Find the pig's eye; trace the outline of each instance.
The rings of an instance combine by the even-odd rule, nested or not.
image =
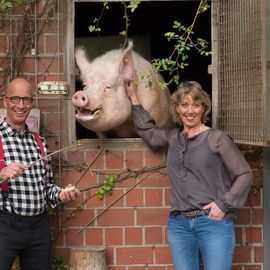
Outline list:
[[[104,85],[104,89],[105,91],[109,91],[112,90],[112,84],[109,83],[105,83]]]
[[[86,84],[83,84],[83,89],[87,88],[86,87]]]

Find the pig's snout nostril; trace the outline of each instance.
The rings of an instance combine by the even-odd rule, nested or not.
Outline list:
[[[82,91],[79,91],[73,95],[72,100],[73,104],[78,107],[86,107],[89,102],[89,100],[87,94]]]

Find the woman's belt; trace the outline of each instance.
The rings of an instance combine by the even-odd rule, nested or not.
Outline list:
[[[209,210],[205,209],[207,210],[201,209],[190,209],[182,211],[180,210],[174,210],[170,212],[170,216],[174,216],[175,217],[179,215],[187,218],[192,218],[205,215],[208,215],[209,211]]]

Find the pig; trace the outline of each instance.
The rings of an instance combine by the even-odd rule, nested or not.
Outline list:
[[[131,138],[138,137],[135,131],[132,119],[132,115],[131,104],[125,90],[125,82],[134,79],[134,74],[138,73],[138,85],[137,90],[138,98],[143,107],[147,110],[154,119],[158,128],[166,128],[171,126],[172,122],[169,113],[169,100],[170,94],[168,89],[161,89],[159,82],[163,80],[159,73],[151,75],[151,86],[149,87],[147,83],[148,78],[152,69],[152,64],[133,50],[133,42],[129,41],[127,47],[122,49],[114,49],[98,57],[92,61],[88,60],[86,52],[83,48],[77,48],[75,52],[75,60],[80,72],[80,77],[83,83],[83,90],[76,91],[72,97],[72,102],[77,111],[76,120],[86,128],[96,133],[97,138]]]

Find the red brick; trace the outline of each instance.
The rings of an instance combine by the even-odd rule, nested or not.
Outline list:
[[[44,8],[45,4],[44,1],[37,1],[36,3],[37,7],[36,5],[37,9],[37,12],[40,13],[44,12]]]
[[[62,186],[64,187],[70,183],[71,184],[75,184],[77,179],[80,177],[80,172],[74,170],[70,171],[66,170],[62,172],[61,179],[62,177],[61,182]]]
[[[41,73],[47,72],[48,73],[58,73],[63,70],[63,57],[61,56],[55,57],[57,56],[50,57],[52,56],[47,56],[49,57],[39,57],[38,66],[38,72]],[[59,62],[58,60],[59,58]]]
[[[45,52],[45,37],[43,36],[39,36],[38,40],[37,41],[37,49],[36,53],[37,55],[42,54],[46,53]]]
[[[103,245],[105,242],[103,235],[103,229],[101,228],[92,228],[88,227],[85,231],[85,240],[87,245]]]
[[[105,231],[105,239],[106,245],[123,245],[123,229],[121,228],[106,228]]]
[[[22,66],[22,70],[27,73],[34,73],[35,71],[35,60],[36,62],[35,58],[31,57],[25,57],[22,63],[23,64]]]
[[[246,239],[247,243],[251,244],[258,243],[262,243],[263,236],[262,232],[262,228],[258,227],[247,227],[249,228],[245,228],[246,235]]]
[[[78,165],[79,163],[79,165],[84,164],[84,153],[80,151],[78,151],[72,150],[74,151],[69,151],[65,153],[66,162],[72,164],[74,167],[74,165]]]
[[[59,75],[59,73],[55,75],[56,74],[44,73],[37,76],[37,78],[38,84],[39,82],[48,81],[65,81],[66,77],[65,79],[64,74],[60,73]],[[60,98],[63,96],[57,96]],[[46,96],[47,98],[47,95]]]
[[[169,245],[168,244],[168,230],[166,228],[165,233],[165,244]]]
[[[261,208],[252,208],[252,224],[254,225],[258,225],[263,224],[263,209]]]
[[[253,182],[252,184],[254,185],[262,188],[263,178],[263,170],[261,169],[256,169],[258,170],[253,170]]]
[[[65,265],[68,265],[69,261],[70,252],[70,248],[61,248],[55,247],[53,250],[53,256],[58,256],[62,257],[63,261]]]
[[[41,111],[52,112],[57,112],[58,106],[58,100],[54,99],[48,99],[40,97],[38,97],[39,106],[37,107],[39,107]]]
[[[242,227],[237,227],[236,225],[235,229],[235,233],[236,241],[237,244],[246,244],[244,243],[243,242],[243,231]]]
[[[136,180],[135,178],[130,178],[128,179],[127,179],[123,181],[117,183],[118,186],[120,187],[124,187],[128,188],[128,189],[134,185],[135,185],[135,183],[140,179]],[[148,179],[144,179],[142,182],[146,181]],[[140,183],[139,187],[141,185]]]
[[[87,151],[86,154],[86,158],[85,160],[86,164],[92,164],[90,168],[93,169],[104,169],[105,167],[104,158],[104,150],[98,155],[99,151],[100,153],[100,148],[96,148],[98,149],[92,149]]]
[[[171,190],[170,188],[166,188],[165,191],[165,206],[168,207],[170,206]]]
[[[168,246],[156,246],[154,250],[156,261],[157,264],[168,264],[172,263],[172,258],[170,252],[170,250]]]
[[[66,221],[66,226],[71,227],[84,227],[94,216],[94,211],[89,209],[85,209],[81,211],[77,211],[74,218],[68,218],[67,223]],[[62,216],[65,220],[67,216],[73,212],[72,210],[68,210],[64,209],[62,213],[63,213]],[[90,223],[89,227],[94,225]],[[79,229],[78,230],[79,232]]]
[[[147,225],[166,225],[167,223],[167,221],[169,209],[163,208],[151,208],[153,209],[138,208],[137,211],[137,224],[140,225],[144,226]]]
[[[153,189],[148,188],[150,189],[146,189],[146,202],[145,206],[147,207],[156,206],[156,207],[164,205],[163,204],[163,189],[157,189],[151,188]]]
[[[248,208],[243,208],[241,209],[236,212],[237,216],[236,224],[250,224],[251,221],[250,216],[250,209]]]
[[[51,230],[55,232],[55,238],[56,236],[54,243],[53,241],[54,246],[64,246],[64,235],[61,230],[59,233],[58,229],[56,230]]]
[[[112,195],[109,195],[107,192],[104,197],[105,201],[105,205],[108,206],[112,204],[113,205],[110,207],[123,207],[123,199],[125,198],[120,196],[123,195],[124,191],[123,189],[118,189],[114,188],[113,191]],[[115,203],[113,204],[111,203]]]
[[[233,258],[233,262],[236,263],[251,263],[251,247],[237,246],[236,245]]]
[[[46,127],[47,132],[48,132],[52,134],[58,134],[62,129],[63,131],[63,123],[62,119],[59,114],[60,113],[48,113],[43,115],[47,116],[46,117],[46,123],[45,121],[47,128]]]
[[[134,206],[143,206],[145,202],[144,201],[144,190],[140,188],[135,188],[128,192],[125,199],[126,201],[126,205],[127,207]]]
[[[125,230],[125,245],[142,245],[142,228],[138,227],[126,227]]]
[[[263,261],[264,255],[264,248],[262,247],[256,247],[255,245],[254,250],[254,259],[255,263],[263,263],[264,259]]]
[[[156,166],[161,164],[165,160],[165,156],[163,152],[159,153],[161,152],[154,152],[150,150],[146,150],[145,154],[146,162],[145,166],[148,167]]]
[[[256,159],[252,160],[248,160],[248,162],[251,168],[262,168],[262,159]]]
[[[133,151],[131,150],[126,152],[126,167],[130,169],[138,168],[142,168],[144,164],[143,155],[143,151]]]
[[[243,270],[243,266],[241,265],[232,265],[232,270]]]
[[[54,54],[58,52],[58,49],[60,53],[61,52],[63,51],[62,39],[60,39],[58,40],[57,34],[55,35],[49,35],[45,36],[45,52],[49,54],[50,53],[54,53]],[[59,45],[58,43],[59,41]]]
[[[79,246],[84,244],[83,241],[83,234],[78,234],[78,230],[76,228],[76,230],[69,228],[68,227],[68,231],[66,235],[65,233],[66,243],[66,245],[69,246],[76,246],[80,245]]]
[[[56,18],[51,17],[50,19],[46,18],[39,18],[38,23],[38,32],[41,31],[44,33],[54,33],[58,32],[58,22]]]
[[[134,211],[133,209],[119,208],[121,209],[109,209],[100,216],[98,218],[97,222],[99,226],[130,226],[134,225],[134,219],[133,215]]]
[[[74,184],[75,186],[75,183],[77,187],[84,188],[91,187],[96,185],[96,176],[91,174],[89,171],[85,173],[85,171],[71,170],[64,170],[61,175],[62,180],[61,182],[63,186],[65,186],[70,183]]]
[[[250,193],[247,200],[245,204],[245,206],[255,207],[262,206],[262,202],[261,195],[262,197],[261,191],[260,191],[255,194],[254,193]]]
[[[89,199],[86,204],[86,207],[89,208],[103,207],[105,206],[104,199],[100,200],[96,194],[97,190],[98,189],[92,189],[88,194],[87,198],[88,196]]]
[[[145,230],[145,243],[148,244],[163,244],[163,238],[162,227],[146,227]]]
[[[57,136],[46,136],[46,137],[50,151],[52,152],[58,150],[59,150],[59,146],[60,144],[58,139]]]
[[[4,54],[7,50],[7,37],[4,33],[3,36],[1,33],[0,38],[0,52],[4,52]]]
[[[109,169],[120,169],[124,168],[124,155],[123,151],[109,150],[106,154],[106,168]]]
[[[145,181],[144,180],[142,184],[139,185],[142,187],[169,187],[170,184],[169,183],[168,178],[166,174],[156,173],[152,173],[154,174],[149,175]]]
[[[153,252],[152,247],[126,247],[124,248],[118,248],[116,249],[117,263],[118,265],[122,265],[141,264],[149,264],[153,263]]]
[[[113,265],[117,265],[116,260],[116,248],[111,246],[107,246],[106,251],[106,256],[107,266]]]
[[[65,203],[65,209],[71,209],[75,211],[74,215],[75,214],[77,217],[77,213],[80,212],[84,211],[85,208],[86,208],[84,204],[84,197],[82,192],[79,197],[76,198],[76,200]],[[79,210],[77,210],[78,205],[83,206],[84,208]]]

